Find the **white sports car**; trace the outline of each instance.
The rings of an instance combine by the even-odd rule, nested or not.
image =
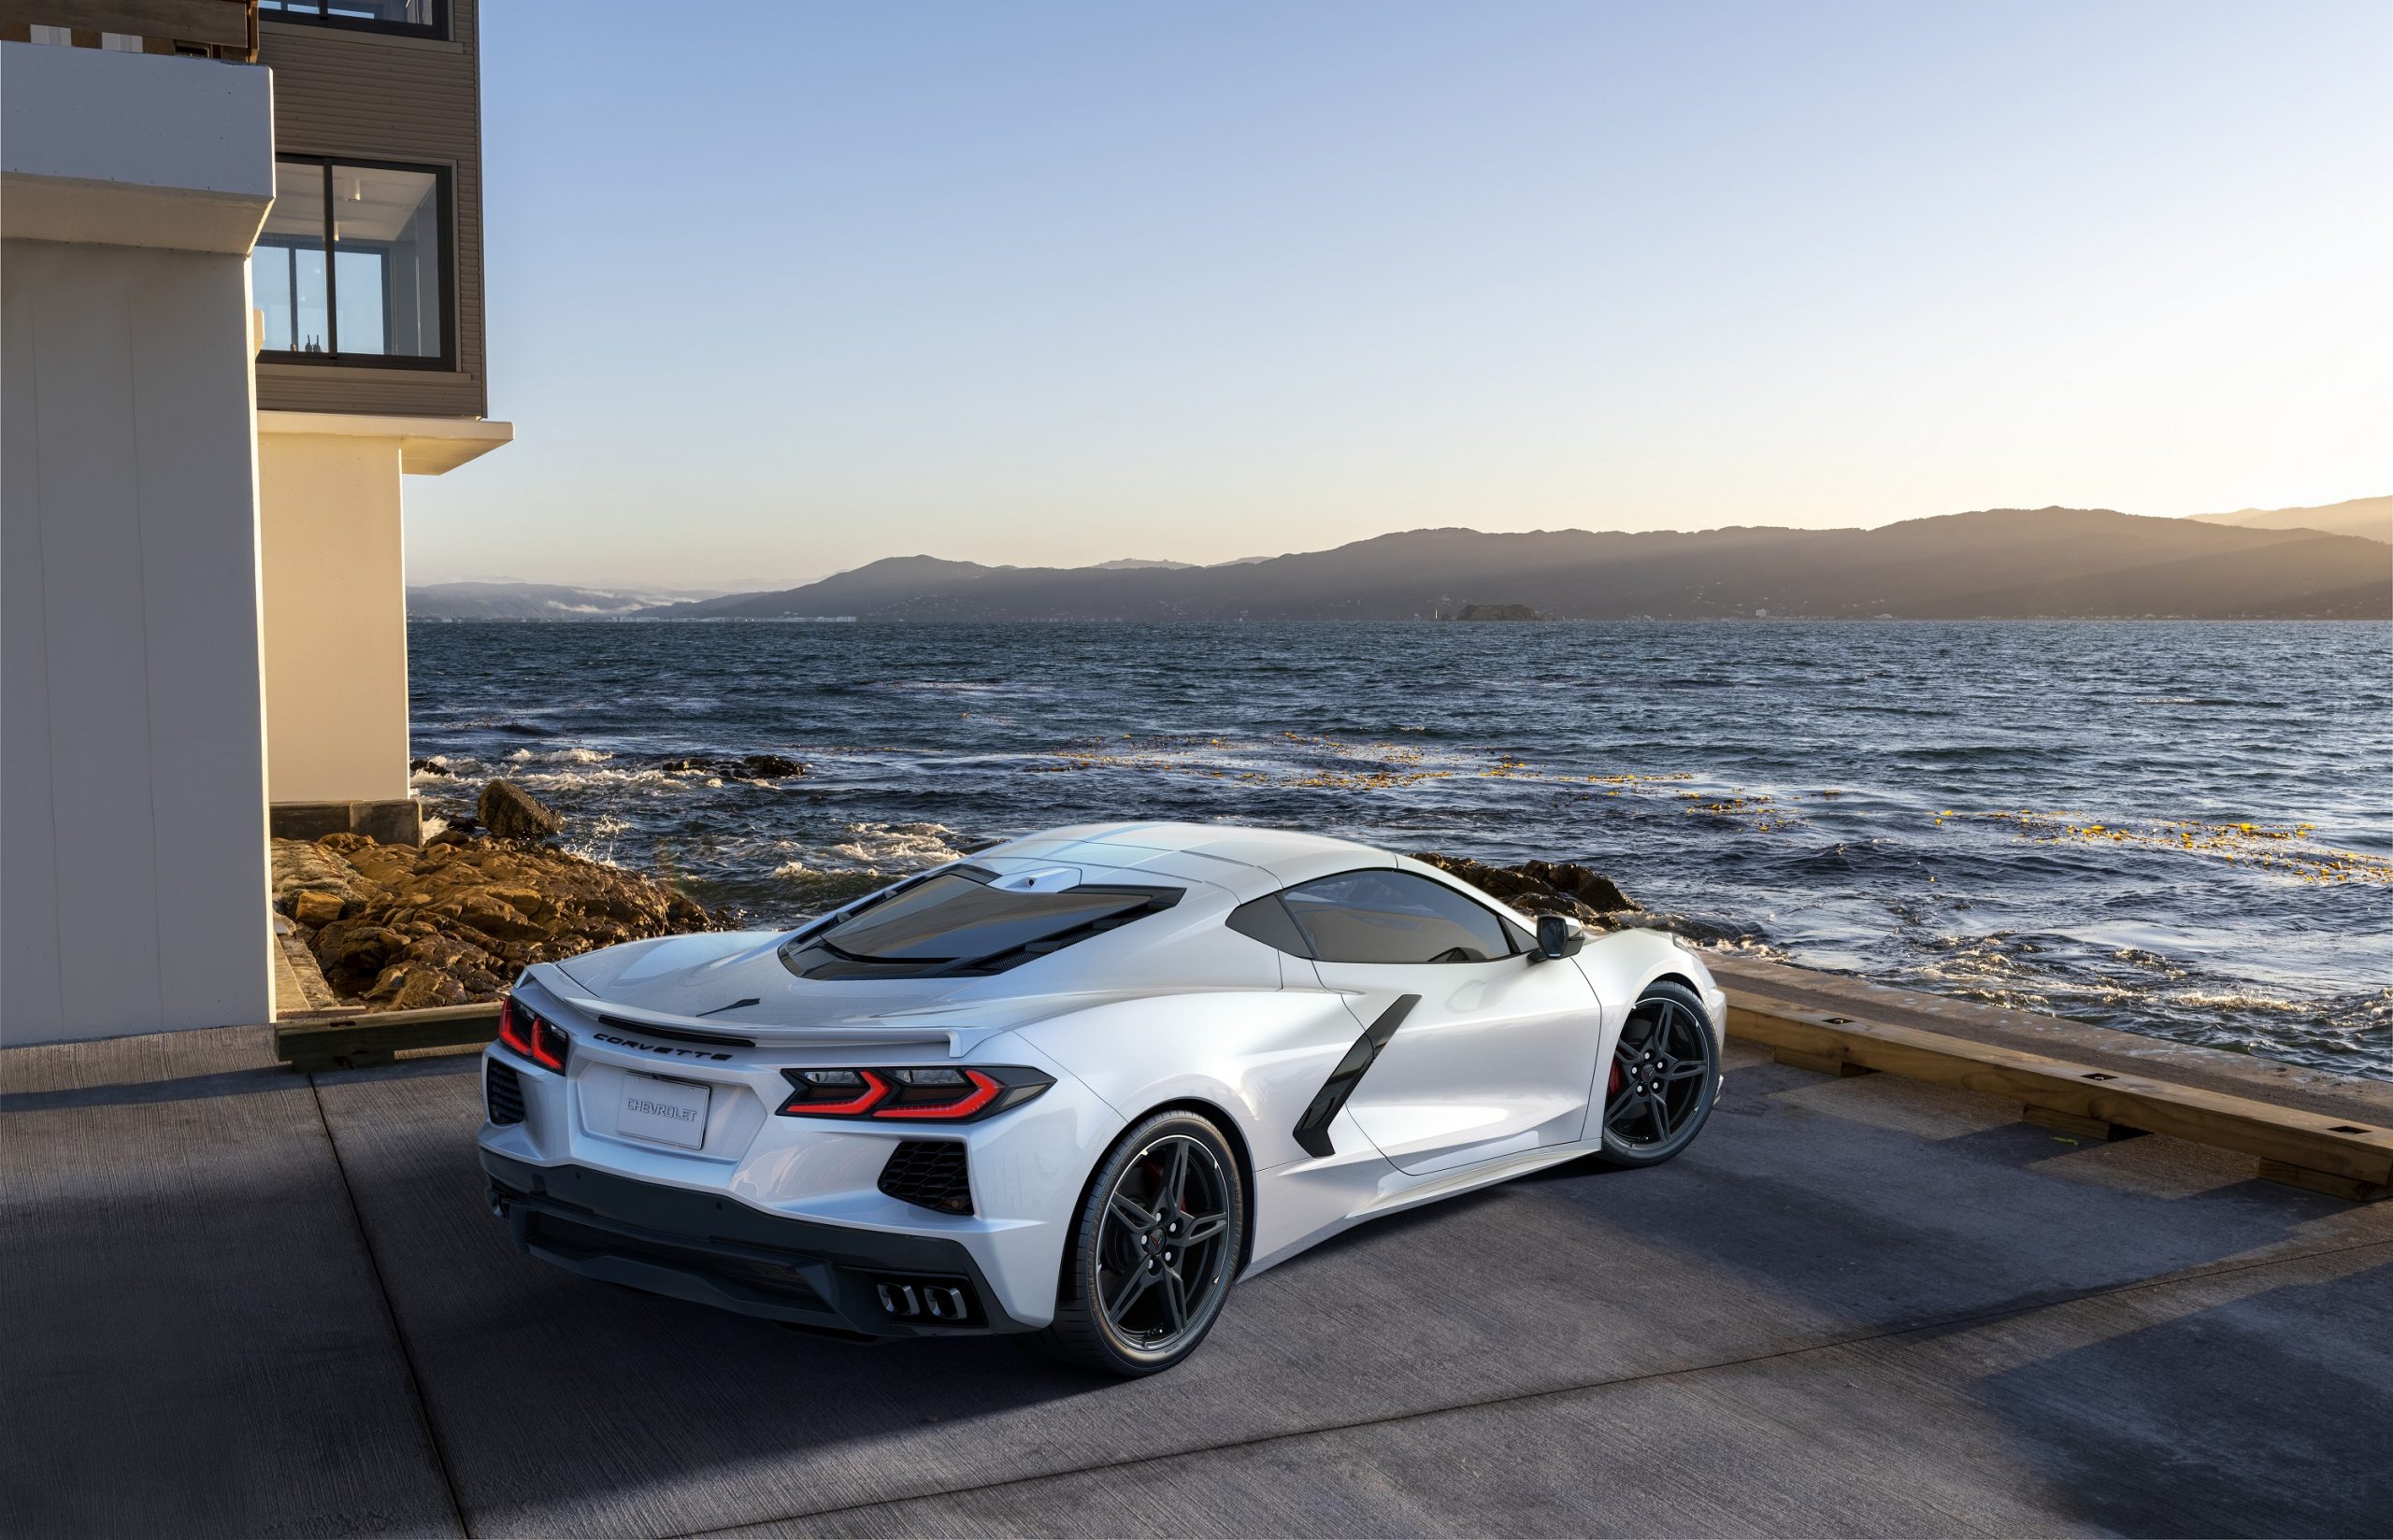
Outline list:
[[[693,934],[622,945],[523,973],[483,1063],[487,1122],[478,1136],[492,1205],[524,1252],[589,1276],[854,1338],[1020,1332],[1056,1355],[1128,1376],[1168,1368],[1197,1347],[1235,1283],[1360,1221],[1583,1156],[1631,1166],[1667,1161],[1698,1135],[1718,1092],[1725,999],[1699,961],[1661,932],[1630,929],[1589,938],[1573,920],[1521,915],[1429,865],[1349,842],[1253,828],[1148,823],[1071,827],[1016,840],[894,884],[792,932]]]

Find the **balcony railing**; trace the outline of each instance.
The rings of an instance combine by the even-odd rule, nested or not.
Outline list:
[[[258,39],[257,0],[0,0],[0,41],[64,43],[79,47],[193,56],[255,63]]]

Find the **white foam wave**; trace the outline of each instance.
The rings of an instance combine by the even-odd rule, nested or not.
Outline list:
[[[534,770],[517,774],[509,777],[528,789],[577,790],[605,786],[687,789],[693,782],[654,768],[630,769],[599,768],[580,770]]]
[[[817,843],[784,839],[775,843],[787,858],[773,869],[773,877],[789,879],[815,878],[844,874],[893,875],[917,871],[960,859],[964,853],[953,845],[956,831],[937,822],[894,823],[868,821],[843,825],[843,835]]]
[[[1018,686],[996,682],[940,680],[893,680],[881,682],[879,688],[899,692],[964,694],[989,694],[1003,692],[1021,692]]]

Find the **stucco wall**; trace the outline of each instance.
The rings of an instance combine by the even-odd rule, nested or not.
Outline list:
[[[274,803],[395,800],[408,795],[408,699],[400,439],[276,433],[259,437],[269,796]]]
[[[265,753],[247,277],[240,255],[11,239],[0,247],[0,1038],[21,1042],[268,1020],[271,1010],[265,834]]]

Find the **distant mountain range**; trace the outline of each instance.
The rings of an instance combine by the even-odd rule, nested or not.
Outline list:
[[[2194,516],[2200,521],[2273,530],[2307,529],[2331,534],[2355,535],[2393,544],[2393,495],[2352,500],[2333,505],[2273,509],[2249,508],[2230,513]]]
[[[934,620],[1426,620],[1478,606],[1487,614],[1526,609],[1552,620],[1790,618],[2263,618],[2393,619],[2393,544],[2317,531],[2054,507],[1990,510],[1912,520],[1864,531],[1740,527],[1692,533],[1410,531],[1311,552],[1205,567],[1158,563],[1071,568],[995,566],[921,556],[886,559],[797,588],[606,612],[551,609],[553,618],[710,620],[823,619]],[[410,590],[410,615],[438,616]]]

